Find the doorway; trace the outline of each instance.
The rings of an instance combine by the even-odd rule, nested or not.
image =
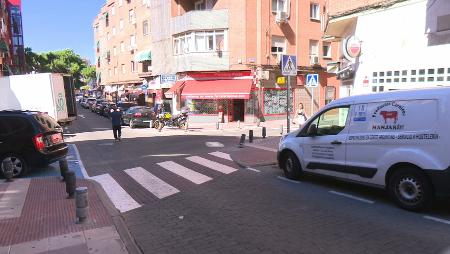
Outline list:
[[[238,121],[238,120],[242,122],[244,121],[245,107],[245,100],[243,99],[235,99],[233,100],[232,101],[232,107],[233,121]]]

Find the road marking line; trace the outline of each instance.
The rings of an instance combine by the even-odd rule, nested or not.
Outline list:
[[[245,146],[251,147],[259,149],[268,151],[273,152],[278,152],[278,150],[276,149],[271,148],[258,145],[252,144],[245,144]]]
[[[125,172],[143,187],[160,199],[170,196],[179,192],[179,190],[160,179],[141,167],[135,167],[137,168],[126,169]]]
[[[230,155],[229,154],[217,151],[215,152],[209,153],[209,154],[214,156],[217,157],[231,161],[233,161]]]
[[[140,156],[144,158],[147,157],[173,157],[184,156],[188,156],[191,154],[151,154],[153,155],[148,155]]]
[[[260,173],[261,171],[250,167],[246,167],[246,169],[256,172]]]
[[[201,184],[208,181],[212,180],[212,178],[192,170],[183,166],[172,161],[165,161],[167,162],[156,163],[160,166],[184,178],[196,184]]]
[[[352,195],[344,193],[334,191],[330,191],[328,192],[336,195],[345,197],[356,200],[362,202],[370,204],[374,204],[375,203],[374,201],[362,198]]]
[[[193,162],[209,168],[220,172],[225,174],[229,174],[233,172],[237,171],[237,169],[206,159],[198,156],[193,156],[191,157],[187,157],[186,159]]]
[[[78,150],[76,145],[74,144],[70,144],[73,148],[77,159],[79,162],[79,164],[83,177],[87,179],[90,178],[89,175],[88,175],[86,170],[82,161]]]
[[[117,183],[113,177],[108,174],[104,174],[102,175],[94,176],[90,178],[96,181],[101,184],[106,193],[116,208],[121,212],[125,212],[141,207],[141,205],[137,202]]]
[[[222,143],[218,142],[205,142],[205,145],[208,147],[224,147],[224,145]]]
[[[432,220],[433,221],[443,223],[449,225],[450,225],[450,220],[447,220],[431,216],[430,216],[426,215],[428,216],[423,216],[424,219]]]
[[[279,176],[277,176],[278,179],[289,182],[299,184],[302,182],[298,181],[292,180],[285,177]]]
[[[4,191],[0,191],[0,197],[1,195],[0,204],[0,219],[4,219],[17,218],[21,216],[24,204],[25,203],[31,180],[29,179],[17,179],[12,182],[8,183],[7,189]]]

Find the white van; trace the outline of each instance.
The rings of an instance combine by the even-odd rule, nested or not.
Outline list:
[[[396,203],[401,207],[409,210],[418,211],[429,207],[434,196],[450,196],[450,88],[435,88],[433,89],[407,90],[349,97],[334,101],[327,105],[307,121],[302,128],[295,132],[283,136],[280,142],[277,159],[287,178],[297,179],[305,172],[320,174],[386,188]]]

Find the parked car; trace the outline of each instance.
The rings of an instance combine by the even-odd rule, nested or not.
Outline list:
[[[95,104],[96,98],[90,97],[91,98],[87,98],[86,101],[81,104],[82,107],[86,109],[90,108],[90,107],[94,102]]]
[[[76,102],[80,103],[83,98],[84,98],[83,95],[76,95],[75,99],[76,97]]]
[[[124,112],[128,110],[131,107],[137,106],[137,104],[132,102],[117,102],[117,108],[121,110],[120,111]]]
[[[96,99],[95,103],[93,103],[90,107],[91,112],[96,112],[97,107],[103,103],[105,101],[102,99]]]
[[[139,126],[142,127],[148,127],[150,126],[149,122],[143,122],[146,121],[155,120],[156,118],[156,114],[154,113],[152,108],[143,106],[134,106],[125,111],[123,115],[123,124],[125,125],[129,125],[131,129]]]
[[[117,108],[115,103],[111,102],[107,102],[109,103],[104,107],[103,112],[103,116],[108,117],[106,118],[110,118],[111,109],[115,109],[114,110]]]
[[[385,188],[398,206],[408,210],[418,211],[428,208],[432,202],[434,196],[443,196],[450,197],[450,158],[447,151],[450,144],[450,136],[447,132],[450,128],[450,88],[427,89],[390,92],[348,97],[331,102],[306,122],[300,130],[283,136],[280,142],[277,156],[279,164],[287,178],[297,179],[305,172],[314,173]]]
[[[80,106],[84,107],[83,106],[83,103],[84,105],[87,101],[87,98],[85,98],[83,97],[79,102]]]
[[[0,172],[2,175],[4,171],[3,162],[9,159],[13,164],[13,177],[25,175],[31,167],[36,166],[46,165],[64,158],[67,155],[68,147],[63,138],[63,130],[53,118],[46,114],[38,112],[26,111],[13,111],[0,111]]]

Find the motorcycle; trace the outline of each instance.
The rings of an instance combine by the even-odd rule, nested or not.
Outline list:
[[[173,127],[177,127],[181,129],[185,128],[187,124],[188,115],[187,112],[180,112],[182,113],[176,116],[172,116],[172,114],[168,112],[163,112],[157,116],[157,118],[154,123],[154,128],[160,130],[165,127],[163,126]]]

